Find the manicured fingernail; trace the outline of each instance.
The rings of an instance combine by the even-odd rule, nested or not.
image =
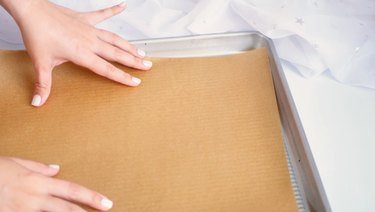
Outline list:
[[[134,77],[132,77],[132,81],[137,84],[140,84],[141,83],[141,79]]]
[[[113,202],[111,200],[104,198],[101,200],[101,204],[104,208],[109,209],[113,207]]]
[[[146,54],[143,50],[139,49],[137,51],[138,55],[141,55],[139,56],[144,57]]]
[[[41,102],[41,96],[39,95],[34,95],[32,101],[31,105],[32,104],[34,106],[40,106]]]
[[[126,6],[126,2],[123,2],[118,5],[121,7],[125,7]]]
[[[147,67],[152,67],[152,65],[153,65],[151,61],[149,61],[145,60],[144,62],[143,60],[143,65]]]
[[[50,167],[48,168],[59,170],[60,168],[60,166],[56,164],[52,164],[48,165]]]

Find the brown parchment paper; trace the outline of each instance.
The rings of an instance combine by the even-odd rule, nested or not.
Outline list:
[[[30,106],[33,87],[33,77],[32,64],[25,52],[0,51],[0,154],[45,162],[61,164],[61,172],[57,177],[81,184],[106,195],[114,201],[114,211],[297,211],[296,205],[290,182],[281,136],[279,118],[266,50],[258,49],[239,55],[220,57],[173,59],[153,59],[154,65],[153,70],[148,72],[135,71],[121,66],[121,68],[142,79],[142,84],[135,89],[108,80],[72,64],[65,64],[54,70],[52,93],[46,105],[38,109]]]

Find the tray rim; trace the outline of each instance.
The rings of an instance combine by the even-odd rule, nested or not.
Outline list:
[[[190,35],[170,37],[166,37],[147,39],[131,40],[130,43],[137,46],[143,46],[149,44],[180,42],[195,40],[235,37],[248,36],[252,36],[264,41],[265,45],[269,52],[269,57],[278,105],[283,132],[283,137],[287,152],[291,158],[292,165],[297,176],[299,186],[305,199],[305,208],[309,211],[331,211],[327,196],[326,194],[307,139],[292,96],[287,82],[286,77],[276,50],[272,40],[259,32],[255,31],[245,31],[243,32],[215,33],[210,34]],[[255,49],[260,47],[255,47]],[[309,188],[314,188],[310,190]]]

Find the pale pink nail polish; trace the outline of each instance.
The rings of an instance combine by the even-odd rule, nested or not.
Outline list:
[[[34,95],[32,101],[31,105],[32,103],[32,105],[38,107],[36,106],[40,106],[41,102],[41,96],[39,95]]]
[[[137,85],[141,83],[141,79],[134,77],[132,77],[132,81],[137,84]]]
[[[52,164],[48,165],[49,167],[49,168],[57,170],[61,169],[60,168],[60,166],[56,164]]]
[[[109,209],[113,207],[113,202],[110,200],[106,198],[104,198],[101,200],[101,204],[104,208]]]
[[[150,68],[151,66],[152,68],[153,63],[150,61],[145,60],[144,62],[143,60],[143,65]]]

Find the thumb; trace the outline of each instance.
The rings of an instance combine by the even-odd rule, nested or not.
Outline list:
[[[31,104],[36,107],[40,107],[41,106],[45,103],[48,98],[50,94],[52,82],[52,67],[48,67],[50,68],[36,68],[36,75],[35,88],[33,97],[32,102]]]
[[[21,159],[19,158],[9,158],[18,164],[32,171],[42,174],[46,176],[54,176],[59,172],[60,166],[55,164],[47,165],[34,161]]]

